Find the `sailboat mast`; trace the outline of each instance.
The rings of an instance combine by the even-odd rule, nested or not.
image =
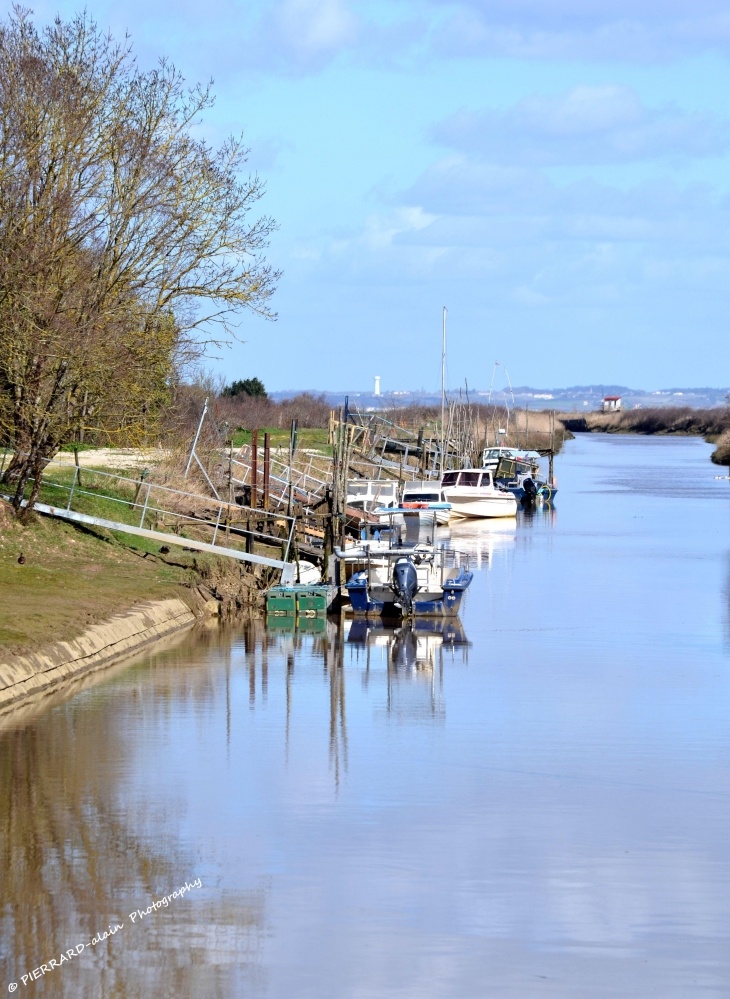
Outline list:
[[[440,463],[442,475],[444,471],[444,433],[445,411],[445,371],[446,349],[446,320],[447,310],[444,305],[443,311],[442,346],[441,383],[441,433],[440,456]]]

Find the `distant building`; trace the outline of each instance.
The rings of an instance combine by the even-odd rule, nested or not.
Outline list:
[[[380,376],[374,376],[374,395],[378,397],[381,393],[380,386]]]
[[[602,407],[602,412],[621,412],[621,396],[608,396],[603,398]]]

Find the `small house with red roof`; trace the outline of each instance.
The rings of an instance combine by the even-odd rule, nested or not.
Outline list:
[[[602,407],[602,412],[621,412],[621,396],[608,396],[603,398]]]

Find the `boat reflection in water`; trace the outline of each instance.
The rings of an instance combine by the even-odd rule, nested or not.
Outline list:
[[[442,692],[444,667],[454,664],[468,664],[469,643],[459,618],[417,618],[399,623],[378,618],[343,618],[314,618],[270,617],[264,630],[262,621],[249,628],[246,645],[249,670],[255,671],[258,657],[278,651],[286,655],[289,663],[286,679],[286,742],[293,708],[293,688],[295,653],[299,656],[308,652],[311,659],[322,663],[330,683],[330,757],[338,781],[340,762],[347,766],[346,682],[359,673],[363,691],[372,696],[375,710],[407,720],[444,718],[444,705]],[[251,672],[251,690],[257,686]]]
[[[445,548],[452,553],[454,566],[464,566],[476,570],[490,567],[494,556],[514,549],[518,526],[521,528],[554,527],[556,523],[556,509],[548,503],[542,503],[536,506],[528,506],[521,508],[516,519],[507,518],[496,520],[467,519],[453,522],[447,527],[436,529],[436,544]]]
[[[467,565],[474,570],[489,568],[492,557],[496,552],[512,548],[515,542],[517,520],[510,518],[496,520],[472,519],[454,522],[449,527],[437,529],[436,543],[453,553],[454,564],[458,566]]]
[[[381,620],[355,619],[348,623],[347,645],[363,653],[366,681],[377,671],[385,671],[387,686],[387,713],[407,719],[443,718],[445,713],[443,698],[443,666],[458,655],[460,662],[468,662],[468,643],[460,619],[416,619],[412,622],[405,622],[399,627],[390,626]]]

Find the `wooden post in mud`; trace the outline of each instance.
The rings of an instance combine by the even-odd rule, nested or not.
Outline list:
[[[325,486],[325,499],[327,512],[324,516],[323,530],[324,534],[323,547],[324,578],[331,582],[329,578],[330,563],[330,559],[333,553],[335,540],[334,533],[334,515],[333,488],[329,486]]]
[[[77,471],[76,472],[77,479],[76,480],[79,488],[83,488],[81,480],[81,473],[79,461],[78,449],[77,446],[74,450],[74,460]],[[139,490],[138,488],[137,494],[138,496]],[[135,504],[136,502],[136,497],[135,498]]]
[[[229,454],[228,481],[228,504],[226,518],[226,546],[230,547],[230,534],[231,512],[231,507],[233,503],[233,486],[232,463],[233,440],[228,440]]]
[[[555,411],[551,409],[549,416],[550,438],[549,469],[549,484],[552,488],[554,484],[554,468],[553,464],[554,460],[554,440],[555,418]]]
[[[294,488],[293,481],[293,462],[297,444],[298,428],[298,422],[296,418],[292,418],[290,431],[289,454],[289,471],[288,496],[287,515],[291,517],[294,503],[293,498],[293,492]],[[306,486],[306,480],[304,484]]]
[[[250,506],[256,510],[258,504],[258,430],[252,430],[251,435],[251,493]]]
[[[352,430],[351,426],[344,422],[344,410],[343,413],[343,425],[344,433],[342,441],[342,452],[341,456],[342,468],[342,486],[340,500],[341,519],[340,524],[340,544],[344,547],[346,538],[347,506],[348,478],[352,444]]]
[[[263,508],[268,511],[269,507],[270,466],[270,433],[264,433],[264,460],[263,483]]]

